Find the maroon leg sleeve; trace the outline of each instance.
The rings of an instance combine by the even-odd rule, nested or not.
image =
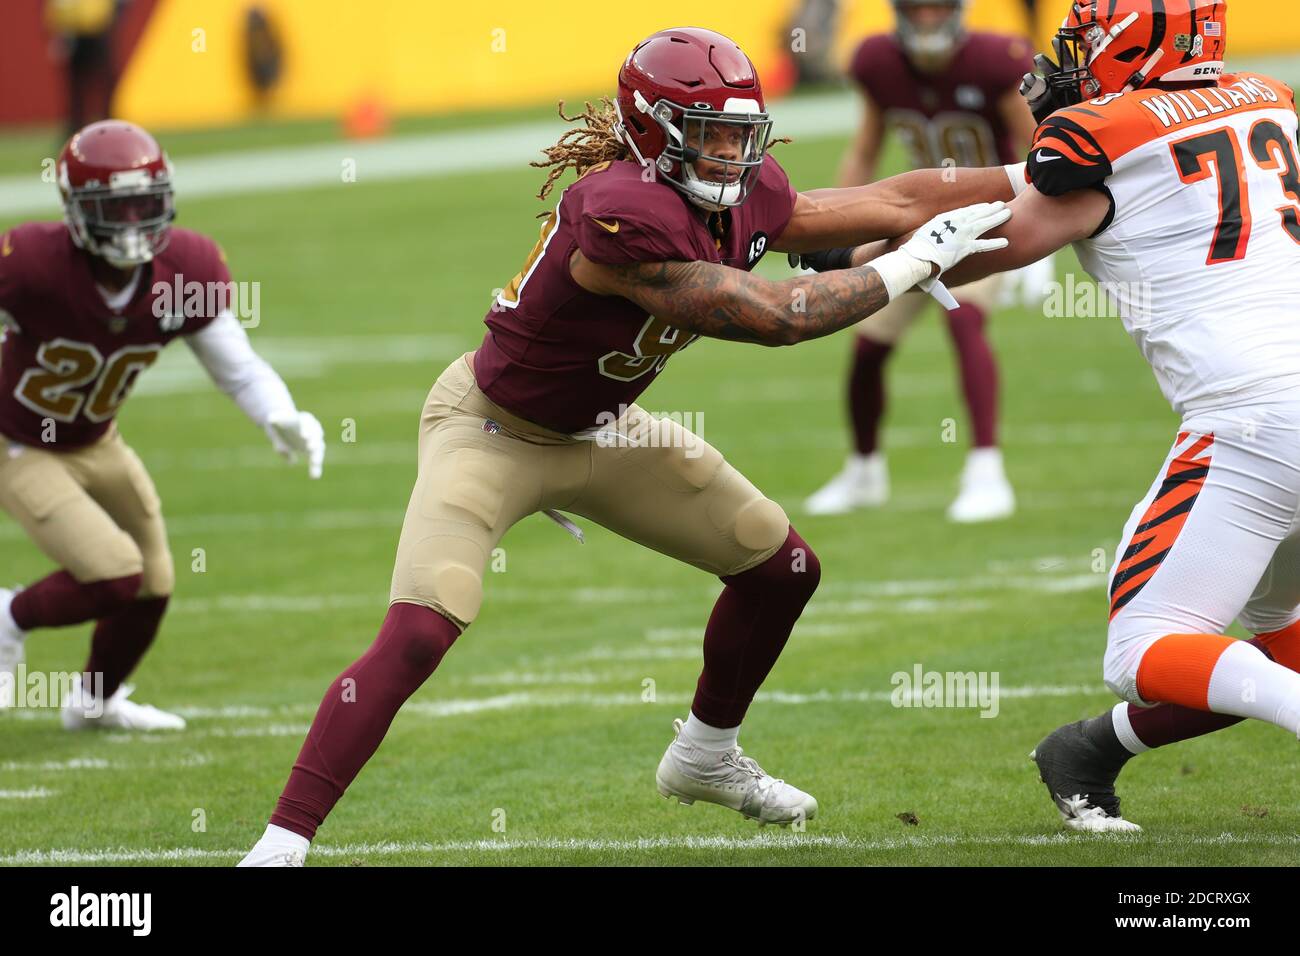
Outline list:
[[[447,618],[426,607],[401,602],[391,605],[377,637],[369,649],[334,681],[325,695],[270,822],[311,839],[331,809],[380,744],[400,706],[429,678],[460,632]]]
[[[100,619],[93,634],[90,654],[85,669],[86,673],[103,675],[102,695],[104,699],[110,698],[135,669],[154,640],[169,600],[165,596],[140,599],[133,601],[112,615]]]
[[[142,574],[135,574],[107,580],[85,583],[79,582],[66,571],[58,571],[19,591],[12,600],[10,613],[18,627],[25,631],[37,628],[67,626],[112,615],[134,599],[142,583]]]
[[[713,727],[728,728],[740,725],[756,691],[773,667],[803,609],[817,587],[820,577],[820,564],[815,554],[792,527],[782,547],[763,563],[743,573],[721,579],[726,585],[712,612],[704,637],[704,663],[691,710],[701,721]]]
[[[877,451],[880,427],[886,405],[884,378],[884,366],[893,349],[893,344],[879,343],[856,335],[855,349],[848,387],[848,404],[856,451],[863,456]]]
[[[994,447],[997,442],[997,421],[998,375],[997,364],[985,334],[985,313],[975,305],[965,304],[956,310],[946,313],[950,333],[957,355],[963,392],[969,415],[973,434],[973,448]]]

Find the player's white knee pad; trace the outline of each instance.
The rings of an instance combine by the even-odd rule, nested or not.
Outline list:
[[[782,507],[771,499],[760,497],[744,505],[736,514],[733,530],[736,540],[744,547],[758,553],[771,551],[783,544],[789,532],[790,522]]]

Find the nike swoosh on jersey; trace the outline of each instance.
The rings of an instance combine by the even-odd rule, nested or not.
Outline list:
[[[612,225],[600,219],[593,216],[592,220],[598,224],[607,231],[612,234],[619,232],[620,225],[618,221],[614,221]]]
[[[1054,161],[1064,158],[1060,155],[1050,156],[1046,156],[1041,148],[1035,158],[1037,162],[1041,163]]]

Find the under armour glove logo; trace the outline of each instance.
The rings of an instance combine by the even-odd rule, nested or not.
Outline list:
[[[957,229],[952,224],[951,220],[945,220],[943,224],[943,230],[939,231],[932,231],[931,235],[937,245],[944,244],[943,233],[956,233]]]

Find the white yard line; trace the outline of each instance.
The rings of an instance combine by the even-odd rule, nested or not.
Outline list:
[[[581,853],[653,853],[666,851],[795,852],[814,849],[865,853],[971,847],[997,847],[1058,848],[1079,845],[1110,844],[1176,847],[1197,846],[1284,847],[1300,845],[1300,836],[1266,836],[1225,833],[1210,837],[1157,836],[1149,834],[1078,834],[1059,832],[1041,835],[1003,834],[978,836],[913,836],[879,839],[863,839],[840,834],[777,834],[750,837],[696,836],[625,839],[491,839],[433,842],[387,842],[313,846],[308,859],[370,858],[397,855],[482,854],[488,856],[517,852]],[[0,865],[34,866],[47,865],[145,863],[175,863],[240,859],[249,848],[210,849],[184,847],[144,849],[25,849],[0,856]]]
[[[514,169],[526,172],[530,161],[541,158],[540,151],[568,127],[558,119],[403,137],[369,142],[346,141],[225,153],[177,160],[175,176],[178,194],[185,200],[266,192],[279,193],[326,187],[351,188],[369,183]],[[844,91],[775,103],[770,107],[781,135],[810,138],[849,134],[859,116],[853,93]],[[57,192],[54,185],[42,181],[39,167],[29,174],[0,177],[0,217],[58,213]],[[348,182],[344,172],[354,172],[354,182]]]
[[[1105,573],[1063,575],[1044,572],[1037,575],[984,575],[939,579],[825,582],[807,611],[808,617],[876,613],[926,614],[987,609],[988,600],[964,600],[946,596],[983,592],[1069,593],[1104,589]],[[171,614],[207,614],[226,612],[310,614],[328,610],[368,608],[382,609],[388,599],[383,591],[317,594],[259,594],[225,595],[213,598],[175,598],[170,606]],[[642,605],[682,600],[683,590],[666,588],[586,587],[567,589],[523,586],[492,588],[489,580],[488,599],[499,603],[550,603]],[[647,629],[645,639],[654,645],[702,636],[700,628],[683,626]],[[853,626],[816,623],[797,628],[809,636],[831,636],[856,630]],[[696,595],[702,601],[717,596],[717,586],[711,583],[700,587]],[[339,526],[355,526],[349,521],[342,521]],[[654,657],[653,648],[644,653]],[[603,651],[589,659],[599,659]],[[872,622],[862,622],[862,629]]]
[[[325,187],[353,188],[368,183],[516,169],[521,171],[568,126],[554,119],[364,142],[338,142],[240,151],[183,159],[176,164],[176,183],[183,200],[267,192],[278,193]],[[770,106],[777,135],[809,140],[852,133],[861,112],[854,93],[844,90],[777,101]],[[42,170],[36,166],[30,173],[0,177],[0,216],[58,215],[57,188],[41,178]],[[1277,74],[1295,84],[1295,63],[1279,58],[1243,58],[1233,61],[1238,70],[1258,62],[1265,72]],[[355,182],[345,182],[345,170],[355,169]]]
[[[56,791],[50,790],[40,787],[21,790],[0,790],[0,800],[19,800],[42,799],[48,798],[55,795]]]
[[[121,767],[101,758],[93,757],[73,758],[61,761],[34,761],[26,762],[10,761],[0,762],[0,772],[54,772],[108,769]]]
[[[616,679],[610,683],[626,682],[628,689],[621,693],[545,693],[523,690],[489,696],[408,701],[399,713],[434,719],[497,711],[561,707],[612,707],[689,704],[691,693],[657,693],[653,701],[642,701],[640,678]],[[293,718],[313,716],[319,704],[314,700],[268,707],[237,705],[222,707],[178,707],[174,711],[192,721],[247,721],[251,723],[226,727],[198,727],[181,734],[140,734],[112,732],[105,736],[110,739],[186,742],[205,735],[219,737],[303,735],[309,727],[305,724],[284,722]],[[790,706],[829,704],[891,704],[895,693],[889,690],[791,692],[765,689],[756,695],[756,702]],[[1011,699],[1086,696],[1107,693],[1101,685],[1023,685],[1000,687],[998,696]],[[188,766],[202,765],[212,758],[196,753],[186,758]],[[33,719],[39,719],[38,712],[30,712]]]
[[[365,365],[390,366],[394,363],[416,363],[430,367],[430,386],[440,365],[475,347],[481,338],[470,328],[464,336],[445,333],[306,337],[276,337],[265,334],[264,327],[249,332],[258,353],[289,381],[327,377],[338,368]],[[164,351],[148,375],[142,376],[132,394],[142,397],[215,392],[211,379],[188,348],[171,348]],[[422,394],[407,408],[413,422],[418,415],[423,398]],[[251,275],[246,277],[250,282],[258,277]]]
[[[1145,445],[1157,450],[1169,433],[1159,425],[1143,429],[1121,425],[1061,424],[1062,434],[1054,439],[1052,426],[1023,426],[1019,431],[1013,426],[1005,426],[1009,445],[1044,447],[1075,445],[1091,447]],[[263,442],[223,448],[198,448],[174,452],[163,449],[147,451],[145,464],[153,471],[176,469],[207,471],[256,468],[281,469],[285,465]],[[331,468],[408,466],[413,480],[417,457],[415,441],[376,441],[363,436],[351,443],[332,441],[328,462]],[[941,447],[939,429],[903,426],[888,430],[885,443],[893,447]],[[794,432],[806,447],[837,447],[844,442],[839,430],[805,430]],[[947,503],[940,495],[903,496],[907,506],[931,506],[931,502]],[[1043,495],[1030,497],[1037,507],[1064,507],[1069,498]],[[211,381],[195,379],[194,390],[211,390]],[[413,428],[419,412],[419,400],[408,409]],[[958,467],[965,448],[954,448],[954,468]],[[159,391],[170,395],[179,389],[174,383]],[[368,423],[357,418],[358,433],[363,433]],[[151,370],[150,376],[141,376],[142,386],[155,373]],[[1135,500],[1136,489],[1122,500]],[[888,509],[896,508],[896,500],[891,500]],[[780,489],[769,489],[771,495]]]

